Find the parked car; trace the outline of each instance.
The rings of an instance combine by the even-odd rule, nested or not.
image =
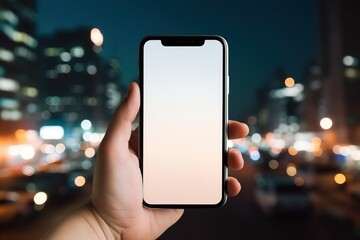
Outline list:
[[[354,199],[360,201],[360,182],[355,182],[351,184],[350,183],[347,187],[346,185],[346,192]]]
[[[350,173],[342,169],[340,165],[335,163],[308,163],[300,165],[297,169],[297,176],[303,179],[305,186],[309,187],[309,188],[328,191],[329,190],[333,190],[340,189],[344,186],[351,182],[353,178]]]
[[[313,203],[311,195],[307,188],[303,186],[296,185],[294,179],[288,175],[284,175],[277,173],[260,173],[255,176],[255,199],[261,211],[265,214],[269,216],[294,215],[308,215],[312,212],[313,208]]]
[[[9,224],[13,223],[19,220],[29,216],[34,212],[34,199],[35,193],[23,191],[0,191],[0,225]]]

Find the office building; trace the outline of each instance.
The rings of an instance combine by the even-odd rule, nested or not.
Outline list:
[[[318,103],[318,110],[319,120],[323,117],[328,117],[332,119],[333,125],[329,131],[332,143],[347,144],[360,144],[360,110],[359,106],[360,100],[360,96],[359,92],[360,86],[360,31],[360,15],[357,13],[360,8],[360,2],[356,0],[318,0],[319,18],[319,65],[321,70],[320,79],[322,94],[321,98]]]
[[[0,127],[0,135],[11,139],[17,129],[33,129],[37,127],[36,124],[40,117],[39,112],[38,98],[39,92],[36,74],[36,67],[38,42],[35,35],[36,23],[35,0],[2,0],[0,3]]]
[[[41,99],[43,100],[42,125],[60,125],[64,127],[66,133],[71,135],[73,130],[80,126],[82,120],[89,120],[92,124],[93,128],[104,129],[108,123],[110,112],[109,108],[113,110],[119,101],[118,91],[119,79],[119,62],[114,59],[108,61],[104,61],[101,53],[101,46],[103,41],[103,37],[99,29],[84,28],[71,31],[62,31],[58,32],[54,35],[42,37],[40,43],[39,58],[40,56],[39,72],[41,83]],[[113,97],[116,100],[110,101]]]

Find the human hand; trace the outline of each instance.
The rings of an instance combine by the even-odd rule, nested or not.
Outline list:
[[[132,122],[136,119],[140,104],[140,94],[138,84],[132,83],[129,88],[128,96],[115,113],[104,138],[100,146],[95,170],[92,200],[93,208],[99,215],[109,226],[115,234],[121,236],[122,239],[154,239],[160,236],[163,232],[177,221],[183,213],[183,209],[151,209],[143,207],[142,202],[142,179],[137,156],[137,148],[138,144],[137,131],[132,133]],[[232,139],[245,137],[248,133],[248,129],[246,125],[235,121],[229,121],[229,138]],[[230,149],[228,155],[228,167],[234,169],[242,169],[244,162],[240,152],[236,149]],[[227,192],[228,196],[236,196],[240,190],[240,184],[236,178],[232,177],[228,177],[227,184]]]

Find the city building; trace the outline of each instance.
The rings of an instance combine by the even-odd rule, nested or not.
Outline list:
[[[360,96],[359,92],[360,86],[360,34],[358,30],[360,26],[360,16],[357,12],[360,7],[360,2],[355,0],[318,0],[318,49],[317,58],[308,69],[304,81],[304,86],[298,85],[301,92],[296,98],[287,95],[296,93],[292,90],[272,85],[260,90],[258,99],[261,103],[259,109],[257,124],[260,132],[281,130],[287,131],[290,124],[295,123],[295,128],[301,131],[315,134],[322,138],[324,146],[331,148],[336,144],[344,145],[351,144],[360,146]],[[278,79],[286,79],[284,77],[278,77]],[[323,125],[324,121],[328,123]]]
[[[7,138],[12,141],[16,130],[21,129],[34,129],[37,127],[36,122],[40,119],[38,102],[39,88],[35,70],[36,68],[38,42],[35,35],[37,16],[35,10],[35,0],[2,0],[0,3],[0,127],[0,137]]]
[[[272,78],[268,83],[258,90],[257,104],[256,123],[256,131],[265,134],[269,132],[273,132],[281,136],[294,133],[299,131],[301,122],[299,108],[300,103],[303,101],[304,96],[303,94],[304,88],[303,84],[299,83],[294,79],[286,76],[284,70],[278,68],[275,72]],[[250,127],[253,124],[249,123]]]
[[[328,140],[333,144],[353,144],[360,145],[360,110],[359,106],[360,100],[360,96],[359,92],[360,86],[360,31],[360,15],[357,13],[360,8],[360,2],[356,0],[318,0],[319,22],[319,57],[318,59],[321,72],[318,84],[321,84],[321,97],[318,102],[318,114],[319,120],[324,117],[330,118],[333,123],[332,127],[328,131]]]
[[[41,83],[41,97],[43,104],[42,121],[41,125],[61,125],[65,130],[65,135],[71,136],[84,120],[90,121],[93,131],[102,131],[108,124],[109,117],[114,109],[118,104],[120,100],[119,90],[120,78],[120,63],[115,59],[104,60],[101,53],[102,49],[103,37],[99,29],[84,28],[71,31],[61,31],[53,35],[40,38],[39,56],[40,60],[38,69]]]
[[[105,105],[103,109],[104,111],[105,118],[109,120],[112,116],[114,111],[118,106],[122,98],[126,93],[127,89],[124,89],[125,86],[121,84],[122,82],[121,69],[121,65],[118,59],[114,58],[109,58],[104,60],[104,74],[103,78],[104,82],[104,88],[105,92],[102,98]]]

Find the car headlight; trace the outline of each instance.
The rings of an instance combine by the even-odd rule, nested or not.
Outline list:
[[[44,192],[40,192],[36,193],[33,199],[35,204],[38,205],[42,205],[46,202],[48,197],[46,193]]]
[[[337,173],[334,177],[334,181],[338,184],[340,185],[345,183],[346,181],[346,177],[345,175],[341,173]]]

